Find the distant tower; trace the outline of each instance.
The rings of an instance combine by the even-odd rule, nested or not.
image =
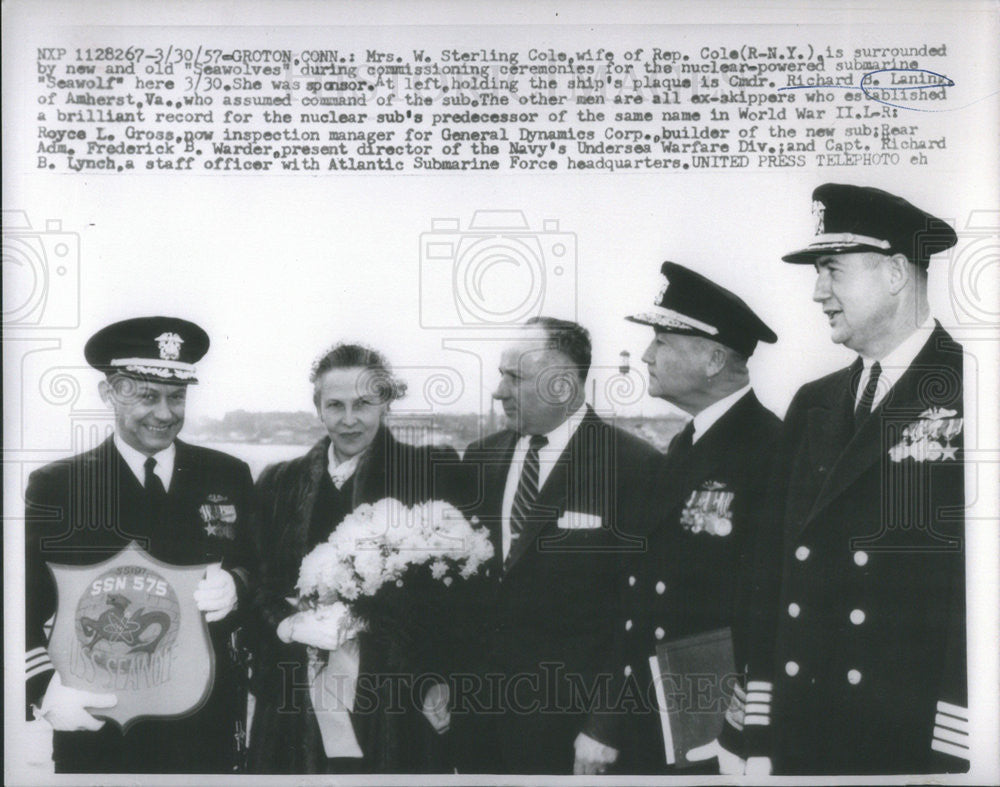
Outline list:
[[[627,350],[622,350],[619,355],[619,373],[623,375],[628,375],[630,371],[630,352]]]
[[[492,398],[490,400],[490,410],[488,416],[488,420],[486,432],[488,434],[493,434],[496,430],[496,414],[495,410],[496,400]]]

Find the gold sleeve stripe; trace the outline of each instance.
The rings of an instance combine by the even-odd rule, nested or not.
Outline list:
[[[54,666],[50,663],[45,663],[30,669],[26,670],[26,680],[49,671],[54,671]]]
[[[969,753],[969,749],[965,747],[959,746],[936,739],[933,739],[931,746],[932,750],[954,755],[967,761],[970,760]]]
[[[951,729],[961,733],[968,734],[970,730],[970,725],[968,721],[940,713],[935,715],[935,725]]]
[[[967,721],[969,717],[969,713],[967,708],[959,706],[943,701],[938,701],[937,706],[937,712],[944,713]]]

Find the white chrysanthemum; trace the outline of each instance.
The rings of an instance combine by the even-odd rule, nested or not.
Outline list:
[[[410,556],[405,552],[396,552],[389,555],[385,558],[384,567],[386,574],[396,577],[401,576],[410,564]]]
[[[319,591],[323,582],[324,576],[330,567],[336,563],[336,552],[329,544],[320,543],[303,559],[300,569],[298,581],[296,587],[301,595],[308,595]]]
[[[340,596],[347,601],[354,601],[361,595],[362,587],[356,582],[351,582],[350,584],[342,587],[340,591]]]
[[[431,563],[430,568],[432,577],[436,580],[443,578],[448,573],[448,566],[446,562],[440,559],[438,559]]]
[[[363,547],[356,552],[353,557],[353,562],[354,570],[361,579],[363,583],[369,583],[383,574],[385,569],[385,561],[379,548]]]
[[[353,511],[351,516],[360,519],[365,519],[369,520],[375,516],[375,508],[373,504],[364,503],[360,505]]]
[[[337,594],[345,598],[356,598],[358,590],[358,586],[354,572],[350,565],[341,560],[330,567],[330,587],[336,590]]]
[[[360,506],[334,529],[327,541],[316,546],[303,560],[297,587],[301,596],[318,601],[321,609],[334,606],[342,600],[349,603],[363,595],[372,597],[387,583],[392,582],[401,587],[407,570],[413,566],[430,563],[433,578],[449,586],[454,579],[448,573],[454,567],[464,579],[472,576],[494,555],[494,548],[487,531],[472,524],[451,504],[439,500],[429,501],[407,509],[398,499],[388,498]]]

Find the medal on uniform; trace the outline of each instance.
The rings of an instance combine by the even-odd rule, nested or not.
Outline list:
[[[204,531],[208,536],[233,540],[236,534],[235,525],[238,517],[236,506],[226,496],[219,494],[209,494],[205,503],[199,507],[199,513],[204,523]]]
[[[908,459],[918,462],[956,461],[958,447],[951,444],[962,432],[963,420],[956,410],[940,408],[930,408],[919,415],[917,420],[904,428],[900,440],[888,450],[891,461],[898,463]]]
[[[724,483],[716,481],[706,481],[700,488],[692,491],[686,501],[679,521],[686,531],[693,533],[705,532],[710,535],[722,537],[729,535],[733,528],[731,508],[735,492],[730,491]]]
[[[138,719],[152,717],[178,718],[196,712],[208,698],[214,681],[214,654],[205,621],[192,596],[208,565],[174,566],[154,559],[133,541],[113,558],[90,566],[48,564],[58,590],[58,606],[48,649],[52,662],[66,686],[98,693],[113,693],[119,698],[115,708],[95,710],[93,715],[111,719],[125,731]]]

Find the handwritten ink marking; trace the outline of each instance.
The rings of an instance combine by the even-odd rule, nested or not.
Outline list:
[[[869,89],[868,80],[879,74],[904,72],[928,74],[944,81],[936,83],[913,83],[898,85],[882,86],[877,84],[870,86],[876,90],[914,90],[918,91],[930,88],[950,87],[955,85],[954,81],[947,76],[925,69],[890,68],[871,71],[864,74],[857,85],[811,85],[789,86],[778,88],[779,91],[805,89],[810,90],[824,90],[834,88],[840,88],[850,90],[860,89],[868,98],[891,107],[926,112],[940,111],[926,109],[898,104],[882,99],[872,94]]]

